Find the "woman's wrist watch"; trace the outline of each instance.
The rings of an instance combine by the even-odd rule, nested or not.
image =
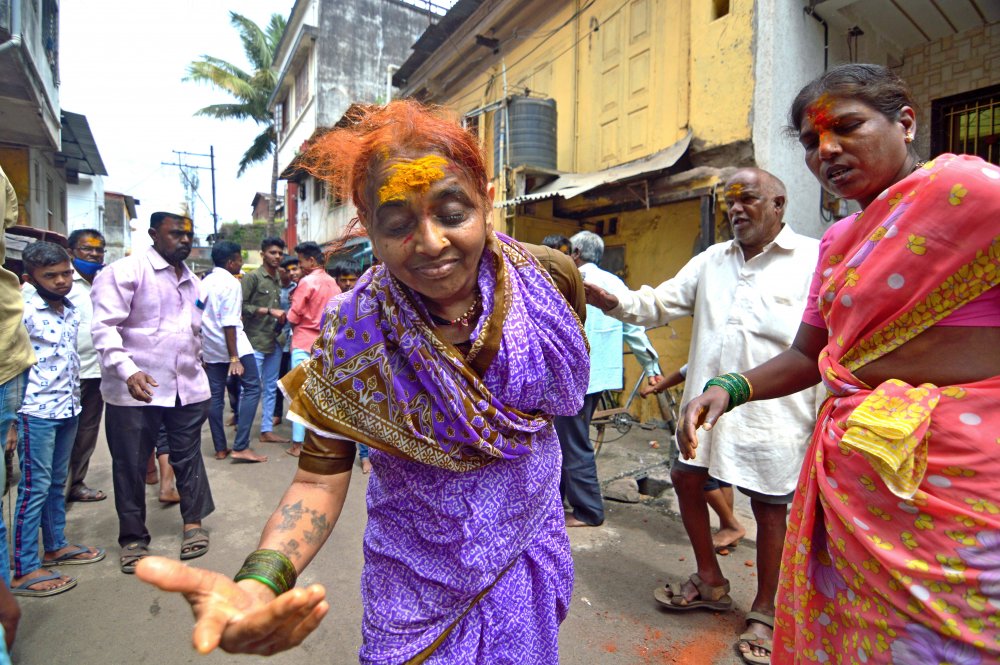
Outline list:
[[[240,358],[237,356],[232,356],[229,358],[229,362],[231,363],[235,363],[240,361]]]

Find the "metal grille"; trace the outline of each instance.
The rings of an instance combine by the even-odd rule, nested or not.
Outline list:
[[[960,99],[943,100],[933,103],[941,145],[934,148],[936,153],[945,152],[976,155],[994,164],[1000,165],[1000,85],[964,95]]]

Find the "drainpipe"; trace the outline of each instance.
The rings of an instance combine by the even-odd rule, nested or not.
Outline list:
[[[817,14],[811,6],[807,6],[803,8],[805,13],[819,22],[824,27],[824,72],[826,72],[828,68],[829,46],[829,27],[827,21]]]
[[[389,64],[386,69],[386,88],[385,103],[388,104],[392,99],[392,76],[394,72],[399,70],[400,67],[395,65]]]
[[[20,48],[22,44],[21,25],[21,0],[13,0],[11,4],[11,31],[12,35],[9,40],[0,45],[0,53],[12,48]]]

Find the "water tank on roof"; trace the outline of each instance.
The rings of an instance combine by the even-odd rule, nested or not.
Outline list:
[[[542,99],[523,96],[508,97],[506,114],[502,108],[494,113],[494,164],[497,169],[501,164],[507,167],[530,166],[552,169],[556,169],[557,159],[557,114],[555,99]],[[509,153],[504,156],[505,141],[509,147]],[[505,114],[508,123],[505,131]]]

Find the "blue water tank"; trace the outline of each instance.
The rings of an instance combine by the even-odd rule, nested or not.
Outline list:
[[[507,131],[510,137],[505,140],[509,146],[509,159],[502,158],[504,132],[503,128],[505,112],[502,108],[494,112],[494,164],[496,169],[502,164],[507,167],[530,166],[552,169],[556,169],[557,161],[557,114],[555,99],[542,99],[523,96],[508,97],[506,114],[508,122]]]

